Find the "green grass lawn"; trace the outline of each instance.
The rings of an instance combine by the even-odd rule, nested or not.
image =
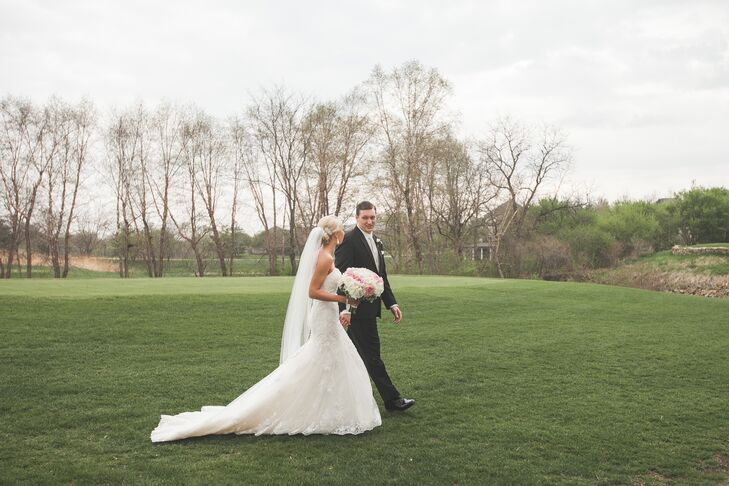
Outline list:
[[[633,484],[641,478],[658,478],[674,484],[715,484],[723,480],[713,458],[729,452],[729,301],[585,284],[441,277],[392,277],[392,283],[407,318],[397,327],[387,318],[380,323],[384,359],[398,388],[419,403],[404,414],[383,413],[383,426],[361,436],[213,436],[165,444],[152,444],[148,437],[162,413],[176,413],[228,402],[277,367],[280,335],[291,279],[277,278],[9,280],[0,280],[0,410],[0,484],[108,483],[157,484]]]

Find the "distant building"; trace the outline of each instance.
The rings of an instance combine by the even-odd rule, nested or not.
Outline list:
[[[470,256],[472,260],[491,260],[492,254],[493,245],[490,243],[481,241],[471,245],[464,246],[464,255]]]
[[[485,237],[480,238],[478,242],[473,244],[464,246],[464,256],[470,256],[472,260],[491,260],[492,258],[495,246],[492,242],[484,241],[484,239],[493,239],[493,235],[494,231],[493,224],[502,224],[504,220],[510,219],[514,212],[518,212],[522,210],[522,206],[518,204],[512,205],[511,201],[506,201],[492,210],[490,214],[490,218],[484,218]]]

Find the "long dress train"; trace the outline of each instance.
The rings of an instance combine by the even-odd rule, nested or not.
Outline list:
[[[309,317],[310,337],[300,349],[271,373],[226,406],[204,406],[200,411],[186,412],[175,415],[162,415],[159,424],[151,433],[152,442],[162,442],[213,434],[359,434],[382,424],[380,414],[373,396],[368,373],[355,347],[338,321],[338,307],[336,303],[314,300]],[[326,278],[322,286],[326,291],[335,292],[341,273],[335,267]]]

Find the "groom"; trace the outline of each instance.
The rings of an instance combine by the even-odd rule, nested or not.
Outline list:
[[[335,262],[338,269],[343,273],[350,267],[364,267],[380,275],[384,282],[384,292],[374,303],[364,301],[360,303],[354,315],[345,310],[345,304],[340,304],[340,320],[343,325],[349,326],[347,332],[358,351],[385,404],[386,409],[392,411],[403,411],[415,404],[413,399],[402,398],[390,379],[380,355],[380,344],[376,319],[381,317],[381,300],[392,313],[396,324],[402,320],[402,313],[397,304],[387,278],[382,242],[373,234],[376,218],[376,208],[371,202],[363,201],[356,206],[356,216],[357,226],[345,235],[343,242],[335,250]]]

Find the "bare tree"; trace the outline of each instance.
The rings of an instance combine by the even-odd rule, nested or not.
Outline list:
[[[325,103],[315,105],[305,120],[305,128],[309,133],[307,137],[310,142],[310,156],[311,162],[307,167],[304,180],[305,188],[301,199],[300,210],[302,222],[305,229],[309,230],[320,217],[329,214],[340,215],[346,202],[351,202],[352,183],[364,174],[366,150],[374,132],[374,127],[365,110],[366,97],[360,91],[354,90],[335,103]]]
[[[23,208],[25,195],[23,190],[28,176],[28,164],[24,162],[24,139],[27,133],[25,126],[30,122],[32,108],[29,101],[7,97],[0,100],[0,111],[2,126],[0,151],[0,178],[2,182],[2,202],[7,221],[7,233],[3,239],[6,263],[2,262],[2,255],[0,255],[0,263],[3,269],[2,278],[10,278],[12,274],[12,267],[19,242]]]
[[[107,162],[107,170],[111,187],[116,199],[116,229],[114,237],[117,250],[120,277],[125,278],[129,277],[129,266],[131,254],[131,249],[134,245],[134,228],[136,224],[132,202],[132,185],[137,177],[136,161],[138,157],[139,145],[137,138],[139,133],[134,127],[135,123],[133,114],[128,113],[113,114],[106,132]]]
[[[339,120],[340,149],[337,163],[334,170],[333,193],[335,198],[333,202],[333,214],[340,215],[346,204],[352,203],[350,193],[354,193],[352,189],[352,184],[360,180],[365,174],[370,153],[369,148],[376,131],[376,127],[370,117],[366,107],[367,99],[366,93],[360,89],[356,89],[344,96],[340,103]]]
[[[488,203],[496,194],[488,183],[482,162],[473,159],[464,143],[449,136],[437,144],[435,155],[441,162],[438,166],[435,181],[435,190],[429,192],[429,202],[435,216],[434,223],[439,233],[451,242],[453,251],[462,258],[469,227],[481,214]]]
[[[89,101],[82,101],[76,107],[56,100],[46,108],[49,131],[55,134],[50,137],[51,149],[55,152],[49,159],[47,182],[46,233],[51,261],[55,278],[66,278],[69,270],[69,260],[71,225],[74,219],[82,173],[88,158],[89,142],[94,128],[95,112]],[[61,269],[61,238],[63,238],[63,265]]]
[[[74,143],[74,149],[73,168],[75,173],[71,182],[72,188],[72,193],[68,216],[64,232],[64,266],[62,276],[67,277],[69,269],[69,255],[71,231],[71,225],[74,220],[74,214],[77,202],[79,189],[82,181],[81,175],[84,168],[88,162],[90,143],[96,123],[96,112],[92,103],[88,100],[84,100],[77,105],[73,117],[74,128],[75,132]]]
[[[226,169],[226,146],[221,129],[213,118],[201,111],[198,111],[191,122],[190,129],[192,134],[190,151],[195,172],[194,183],[206,211],[211,235],[218,259],[222,276],[227,276],[225,248],[217,223],[216,213],[219,194]]]
[[[329,194],[331,189],[333,176],[332,170],[338,159],[337,134],[337,104],[329,102],[314,105],[304,120],[304,128],[308,133],[308,138],[310,142],[310,163],[306,166],[302,180],[304,188],[299,197],[299,211],[302,225],[306,231],[310,230],[317,219],[329,213]]]
[[[136,146],[135,155],[130,161],[131,165],[129,191],[130,211],[136,234],[141,237],[141,249],[149,277],[154,277],[158,266],[158,256],[154,242],[152,212],[154,198],[150,181],[153,168],[153,161],[155,157],[152,118],[148,110],[140,103],[131,110],[127,119],[132,136]],[[141,223],[141,232],[138,224]]]
[[[536,138],[526,126],[509,118],[502,118],[493,125],[487,137],[480,145],[480,151],[489,183],[498,191],[498,197],[494,200],[499,205],[492,205],[487,213],[493,249],[492,254],[501,278],[505,276],[500,257],[500,248],[505,235],[512,231],[518,236],[521,232],[526,215],[536,197],[547,181],[554,179],[568,169],[571,161],[571,151],[566,142],[566,137],[555,127],[544,127]]]
[[[198,187],[198,172],[199,142],[195,140],[198,136],[196,124],[190,120],[182,129],[183,144],[185,148],[183,157],[184,165],[185,181],[177,188],[180,192],[180,202],[179,217],[174,216],[176,211],[170,211],[169,215],[176,229],[179,236],[189,244],[195,256],[197,269],[196,276],[203,277],[207,266],[202,242],[207,235],[209,227],[205,225],[204,215],[201,210],[200,205],[204,208],[205,204],[199,200],[200,194]],[[180,216],[184,215],[184,219]]]
[[[173,182],[178,173],[183,166],[183,157],[186,148],[185,143],[186,139],[182,134],[185,121],[185,114],[181,109],[168,103],[161,103],[151,116],[150,125],[154,148],[151,164],[147,164],[145,182],[149,186],[153,204],[160,223],[159,235],[155,246],[151,238],[148,244],[153,248],[152,253],[157,255],[153,269],[153,277],[162,277],[164,273],[164,261],[167,255],[170,233],[168,229],[170,209],[170,201]]]
[[[399,200],[405,215],[405,230],[418,271],[422,274],[424,267],[424,255],[421,234],[427,223],[421,204],[426,195],[423,191],[427,184],[423,182],[427,174],[428,153],[434,140],[447,132],[448,125],[443,116],[444,102],[450,91],[450,84],[434,69],[428,69],[415,60],[386,73],[378,65],[374,70],[368,83],[376,111],[376,119],[381,139],[381,159],[386,175],[384,183],[389,195],[388,200]]]
[[[9,225],[3,278],[12,277],[12,265],[16,257],[20,265],[19,247],[24,233],[26,242],[26,277],[32,277],[32,263],[30,233],[31,218],[36,204],[38,190],[42,182],[47,165],[47,154],[40,155],[45,129],[45,120],[29,100],[12,97],[7,97],[0,100],[0,180],[2,184],[2,201]]]
[[[273,167],[276,178],[277,188],[283,196],[287,211],[286,219],[289,225],[289,258],[292,269],[292,273],[296,273],[298,244],[296,223],[298,206],[300,199],[301,180],[308,160],[310,147],[309,132],[303,129],[302,119],[307,112],[308,102],[300,96],[287,93],[283,88],[278,87],[271,91],[264,91],[260,97],[254,100],[248,110],[253,135],[257,143],[257,147],[267,164]]]
[[[45,185],[46,192],[45,225],[45,232],[52,266],[55,278],[61,278],[60,259],[60,234],[66,214],[67,192],[71,159],[73,155],[71,109],[67,104],[58,99],[54,99],[44,108],[44,115],[47,121],[48,131],[43,143],[45,150],[41,151],[48,154],[48,175]]]
[[[28,162],[32,168],[34,177],[30,183],[30,194],[24,215],[24,231],[26,266],[26,278],[32,278],[32,248],[31,227],[39,190],[48,170],[49,165],[59,148],[59,135],[52,125],[52,121],[44,108],[43,112],[35,108],[36,114],[35,134],[28,137]],[[49,104],[55,103],[53,99]]]
[[[4,216],[0,212],[0,278],[4,278],[5,272],[5,265],[3,262],[3,256],[2,252],[7,246],[10,239],[10,228]]]
[[[231,120],[228,125],[228,146],[229,156],[232,157],[232,164],[230,168],[230,174],[232,178],[232,191],[230,219],[230,229],[231,233],[230,238],[229,265],[229,275],[233,277],[234,265],[234,257],[237,250],[236,240],[237,230],[237,216],[240,192],[243,181],[244,170],[246,162],[246,153],[248,145],[247,135],[243,124],[236,120]]]
[[[278,275],[277,254],[278,243],[276,238],[278,219],[278,214],[276,180],[275,168],[269,160],[264,157],[259,149],[260,140],[250,135],[249,127],[246,127],[246,122],[240,119],[234,119],[231,123],[231,129],[236,160],[240,161],[243,181],[250,193],[257,217],[263,228],[266,251],[269,266],[268,273],[272,275]]]
[[[417,214],[419,214],[422,222],[422,228],[420,232],[423,243],[424,257],[424,263],[428,263],[428,273],[440,272],[438,256],[441,252],[442,246],[438,240],[437,235],[436,215],[434,205],[429,201],[434,201],[440,196],[442,188],[438,185],[440,172],[449,161],[447,151],[443,149],[443,137],[449,137],[448,131],[440,137],[433,137],[423,159],[420,177],[415,179],[418,194],[422,195],[416,202],[415,206]]]

